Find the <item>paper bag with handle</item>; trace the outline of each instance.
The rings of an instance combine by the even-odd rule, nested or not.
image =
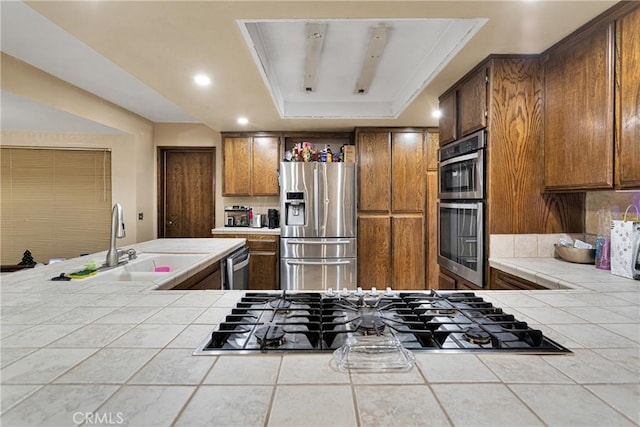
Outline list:
[[[622,277],[640,279],[637,275],[636,269],[640,248],[640,223],[638,207],[634,205],[629,205],[626,210],[621,220],[611,220],[611,273]],[[629,210],[633,207],[636,211],[636,215],[633,219],[629,214]]]

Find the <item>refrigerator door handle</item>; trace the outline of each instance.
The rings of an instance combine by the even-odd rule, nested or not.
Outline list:
[[[318,236],[319,230],[319,187],[318,189],[319,183],[319,172],[317,168],[318,167],[314,167],[313,174],[313,186],[314,196],[313,194],[314,199],[313,203],[314,209],[314,227],[316,236]]]
[[[291,239],[287,240],[286,244],[291,245],[347,245],[351,242],[345,240],[341,241],[316,241],[294,240],[289,240]]]
[[[326,266],[341,265],[347,265],[351,263],[351,261],[300,261],[288,260],[286,261],[287,265],[318,265],[322,266],[322,265]]]

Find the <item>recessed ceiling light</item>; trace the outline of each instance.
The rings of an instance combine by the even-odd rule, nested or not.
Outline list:
[[[194,81],[197,85],[202,86],[206,86],[210,85],[211,81],[211,80],[207,75],[203,74],[199,74],[194,76]]]
[[[245,117],[240,117],[237,119],[237,123],[241,125],[245,125],[249,123],[249,120]]]
[[[432,117],[436,118],[440,118],[442,115],[441,111],[438,109],[437,109],[432,112]]]

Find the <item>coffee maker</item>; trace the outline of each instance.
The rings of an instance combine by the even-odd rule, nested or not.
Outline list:
[[[278,228],[279,226],[279,213],[277,209],[268,209],[268,221],[267,219],[268,224],[268,228],[271,229]]]

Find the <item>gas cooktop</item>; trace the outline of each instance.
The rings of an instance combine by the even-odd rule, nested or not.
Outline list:
[[[388,336],[398,340],[404,348],[412,351],[457,352],[503,352],[536,354],[559,353],[572,353],[568,349],[546,337],[542,333],[471,292],[396,292],[388,288],[385,292],[359,290],[353,291],[329,291],[322,293],[290,293],[284,292],[246,293],[220,324],[211,333],[194,354],[247,354],[259,352],[312,352],[333,351],[343,346],[350,337],[367,335]]]

